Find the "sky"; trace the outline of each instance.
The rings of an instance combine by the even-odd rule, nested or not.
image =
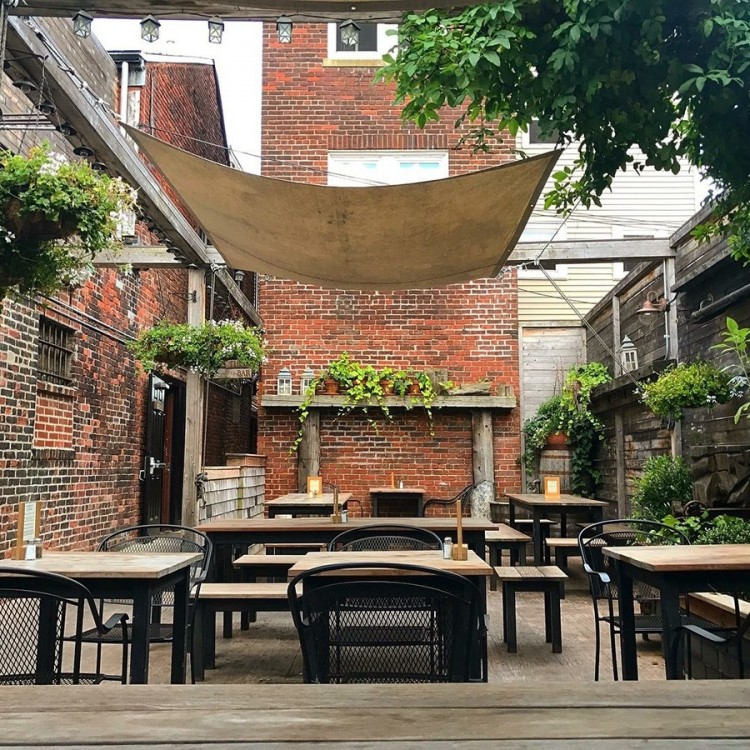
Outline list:
[[[174,55],[213,59],[216,64],[224,112],[227,138],[242,169],[249,172],[260,173],[260,137],[262,24],[250,22],[226,22],[222,45],[208,43],[207,21],[162,21],[159,40],[149,44],[141,39],[139,20],[107,20],[97,19],[93,24],[94,33],[107,50],[141,50],[146,53]]]

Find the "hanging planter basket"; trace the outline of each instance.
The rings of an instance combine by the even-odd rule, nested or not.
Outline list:
[[[7,203],[4,213],[4,224],[16,237],[17,241],[27,243],[39,242],[40,243],[67,239],[76,232],[76,220],[71,217],[62,217],[56,220],[47,218],[45,214],[38,211],[27,213],[21,213],[21,202],[15,198],[11,198]]]

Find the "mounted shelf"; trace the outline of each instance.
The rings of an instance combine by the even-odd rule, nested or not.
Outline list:
[[[432,404],[433,408],[480,409],[512,409],[518,405],[512,389],[508,388],[505,395],[495,396],[438,396]],[[291,409],[299,407],[303,399],[303,395],[286,395],[264,394],[261,398],[261,406],[265,408],[286,408]],[[343,395],[317,395],[310,404],[310,408],[339,408],[347,405],[347,398]],[[410,401],[409,397],[389,396],[383,399],[385,404],[390,408],[405,408],[409,406],[415,408],[422,405]]]

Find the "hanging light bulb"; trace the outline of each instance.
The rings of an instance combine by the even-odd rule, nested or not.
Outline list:
[[[159,38],[160,22],[151,15],[147,15],[140,23],[141,29],[141,38],[148,42],[156,42]]]
[[[360,26],[356,24],[353,20],[348,19],[339,25],[342,43],[346,46],[356,48],[359,43],[359,38]]]
[[[225,25],[221,18],[217,17],[211,17],[208,22],[209,33],[208,42],[216,44],[221,44]]]
[[[41,113],[49,116],[55,114],[57,111],[55,105],[47,100],[45,100],[37,106]]]
[[[277,18],[276,26],[279,43],[287,44],[292,42],[292,32],[293,24],[291,18],[284,16]]]
[[[75,35],[82,38],[86,38],[90,36],[92,28],[92,23],[93,17],[87,13],[81,10],[79,10],[73,17],[73,30]]]
[[[85,158],[90,158],[94,156],[94,150],[84,144],[77,147],[73,150],[74,154],[80,157]]]

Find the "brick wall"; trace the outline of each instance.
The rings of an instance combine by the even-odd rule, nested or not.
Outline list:
[[[271,352],[263,373],[263,392],[273,393],[279,369],[290,367],[298,393],[300,375],[309,366],[316,372],[343,351],[375,367],[447,369],[450,380],[465,383],[488,377],[493,387],[510,384],[518,393],[517,291],[515,274],[427,291],[379,293],[330,290],[267,277],[261,281],[260,300]],[[449,150],[450,175],[473,171],[512,159],[512,139],[507,138],[490,154],[472,154],[470,150],[452,150],[460,137],[453,128],[456,113],[446,112],[441,123],[432,123],[423,131],[401,122],[399,110],[392,105],[392,88],[373,82],[376,67],[323,66],[327,53],[327,26],[323,25],[296,25],[292,44],[279,45],[273,24],[264,25],[262,173],[270,177],[326,184],[329,150],[383,150],[434,149]],[[321,471],[326,480],[337,483],[369,508],[368,487],[390,483],[391,475],[426,488],[427,496],[450,497],[472,480],[471,413],[467,410],[435,411],[434,436],[430,434],[424,413],[416,408],[412,412],[393,411],[393,419],[376,434],[358,410],[342,418],[333,411],[323,411],[321,422]],[[267,495],[271,497],[297,489],[296,458],[288,450],[299,428],[294,410],[261,409],[259,416],[259,452],[267,455]],[[515,410],[494,415],[495,482],[500,490],[521,485],[517,460],[520,450],[518,414]]]

